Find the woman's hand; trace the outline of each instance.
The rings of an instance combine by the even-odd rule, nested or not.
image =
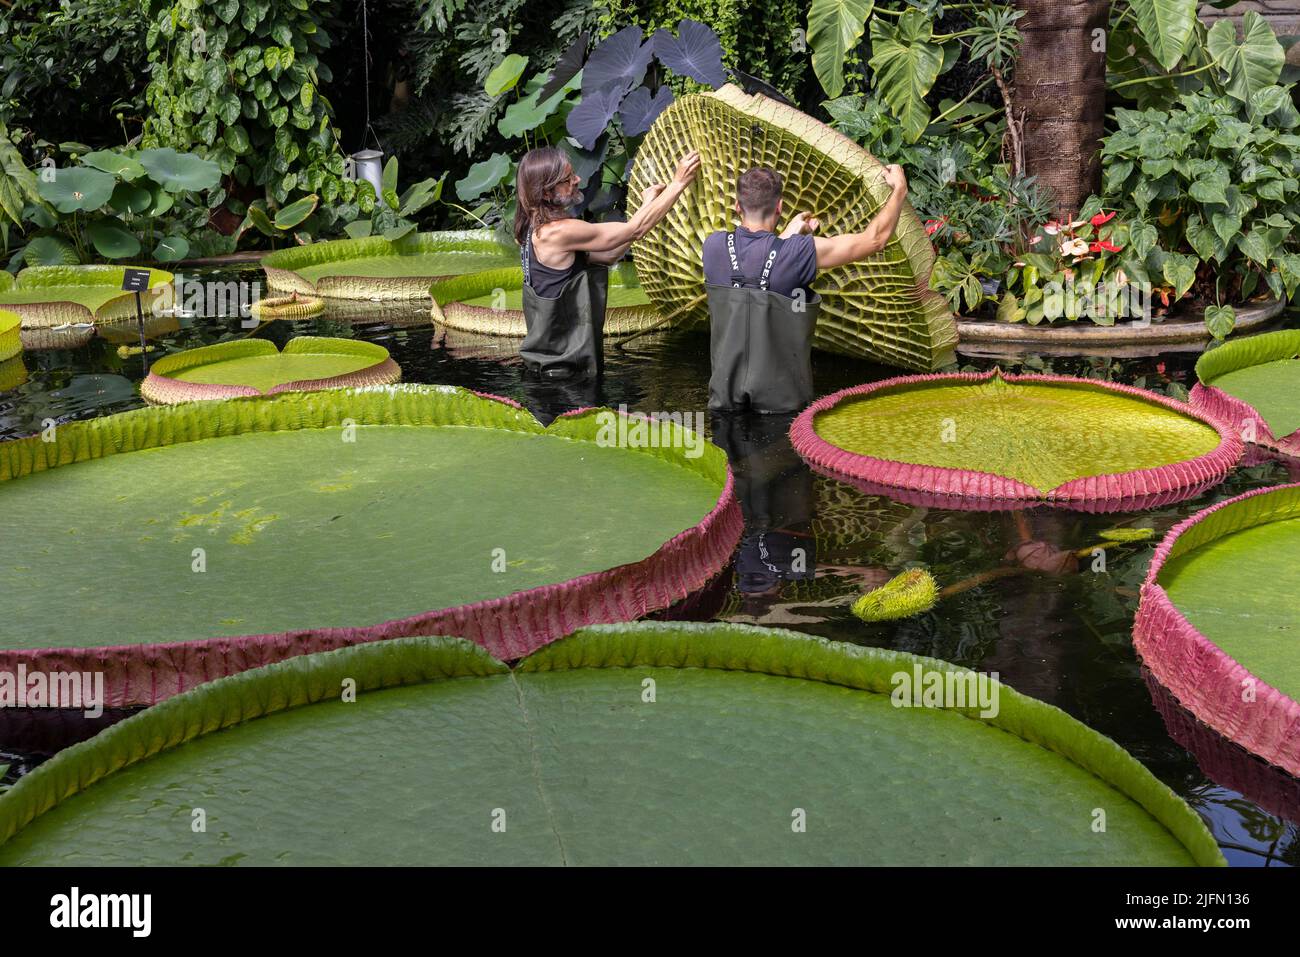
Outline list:
[[[643,190],[641,198],[643,205],[652,202],[655,198],[661,194],[665,187],[664,184],[658,183],[650,186]]]
[[[692,183],[699,169],[701,160],[699,152],[692,150],[684,155],[678,163],[674,177],[674,183],[684,188]]]

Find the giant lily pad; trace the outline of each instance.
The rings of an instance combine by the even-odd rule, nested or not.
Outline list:
[[[1195,366],[1199,381],[1190,393],[1193,406],[1237,428],[1248,442],[1300,456],[1300,330],[1283,330],[1230,341],[1202,355]]]
[[[491,293],[448,303],[439,308],[435,299],[434,318],[449,328],[465,332],[522,338],[527,330],[522,307],[522,272],[515,269],[511,277],[517,281],[504,283]],[[664,321],[637,280],[635,270],[628,264],[611,270],[603,330],[606,336],[628,335],[663,325]]]
[[[887,200],[890,190],[883,180],[883,166],[870,154],[839,133],[788,106],[729,85],[716,92],[684,97],[663,111],[639,148],[629,191],[634,207],[646,186],[669,179],[680,156],[691,148],[701,151],[702,161],[697,181],[653,231],[633,248],[638,270],[647,293],[670,323],[682,325],[706,323],[708,312],[700,258],[704,239],[711,233],[734,226],[735,181],[738,173],[755,166],[773,166],[785,177],[785,215],[808,210],[820,217],[823,235],[862,231]],[[916,213],[906,206],[894,236],[884,250],[867,261],[820,273],[814,287],[823,301],[813,340],[817,347],[908,369],[929,371],[952,361],[957,338],[955,322],[943,298],[928,288],[934,252]]]
[[[94,265],[90,266],[49,266],[29,267],[18,274],[14,287],[0,293],[0,308],[16,313],[21,317],[23,330],[46,332],[57,326],[72,324],[95,325],[132,319],[136,316],[134,294],[122,290],[124,269],[133,267]],[[141,296],[146,315],[151,311],[153,301],[173,280],[172,274],[161,270],[150,270],[150,289]]]
[[[388,384],[400,380],[401,370],[381,345],[358,340],[317,337],[299,337],[289,341],[281,352],[273,342],[262,339],[240,339],[171,354],[155,363],[141,387],[141,393],[150,402],[167,403],[347,387]]]
[[[1184,500],[1220,482],[1241,457],[1242,444],[1235,434],[1174,400],[1131,387],[1085,379],[1045,375],[1006,375],[998,372],[901,377],[850,388],[818,400],[796,418],[790,433],[795,449],[818,470],[869,491],[920,504],[959,509],[1005,509],[1050,504],[1090,511],[1134,510]]]
[[[295,659],[205,685],[121,722],[39,766],[0,800],[0,864],[114,865],[745,864],[880,864],[1223,865],[1222,854],[1196,813],[1120,747],[1058,710],[984,679],[997,707],[896,707],[891,699],[901,677],[970,686],[979,676],[947,664],[899,652],[833,643],[790,632],[720,624],[640,624],[587,628],[509,668],[467,642],[439,637],[397,639]],[[339,742],[347,742],[349,774],[338,774]],[[201,806],[208,828],[197,836],[190,825]]]
[[[502,243],[491,230],[411,234],[394,242],[379,237],[324,242],[280,250],[263,257],[262,264],[272,289],[331,298],[380,300],[428,298],[430,284],[441,279],[496,267],[517,265],[520,257],[516,247]]]
[[[0,309],[0,363],[19,354],[22,350],[21,333],[21,317],[10,311]]]
[[[1144,585],[1134,632],[1134,645],[1155,677],[1192,713],[1219,732],[1294,775],[1300,775],[1300,603],[1300,484],[1252,491],[1199,512],[1170,531],[1155,553]]]
[[[0,443],[0,507],[9,520],[0,542],[0,670],[56,660],[61,669],[104,671],[110,706],[152,702],[208,679],[288,656],[378,638],[441,630],[474,639],[503,657],[518,657],[584,623],[635,618],[683,598],[721,569],[739,535],[740,520],[722,451],[669,422],[654,437],[620,428],[618,414],[594,409],[562,416],[545,429],[519,405],[452,387],[401,385],[158,406],[58,426],[55,443],[35,437]]]

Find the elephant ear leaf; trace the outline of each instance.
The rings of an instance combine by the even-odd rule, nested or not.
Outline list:
[[[622,95],[641,82],[654,52],[653,42],[642,43],[643,33],[640,27],[630,26],[617,32],[599,44],[593,51],[583,70],[582,91],[585,99],[588,94],[615,86]]]
[[[625,96],[625,88],[616,81],[613,85],[588,93],[584,91],[581,102],[566,117],[566,128],[570,134],[585,150],[593,150],[596,143],[618,111]]]
[[[582,68],[585,54],[590,37],[589,33],[584,32],[570,44],[555,65],[537,97],[538,103],[544,103],[570,83]]]
[[[648,131],[657,117],[674,100],[670,87],[662,86],[652,95],[648,87],[640,86],[623,101],[620,117],[623,133],[628,136],[638,136]]]
[[[1253,93],[1277,83],[1285,63],[1285,52],[1268,23],[1253,10],[1243,15],[1243,38],[1238,44],[1235,24],[1227,18],[1217,20],[1207,34],[1207,51],[1228,75],[1226,90],[1230,96],[1248,104]]]
[[[722,63],[722,47],[715,32],[697,20],[685,19],[680,24],[677,38],[664,29],[657,30],[652,40],[655,54],[661,62],[676,74],[693,79],[714,89],[721,87],[727,81]]]
[[[807,36],[808,44],[812,49],[812,63],[814,72],[828,97],[833,99],[841,94],[845,83],[844,66],[846,57],[860,42],[866,23],[874,7],[874,0],[813,0],[809,7]],[[745,92],[754,92],[747,87]]]
[[[1194,0],[1132,0],[1131,9],[1135,16],[1138,28],[1155,58],[1166,71],[1171,71],[1182,57],[1192,36],[1199,4]]]

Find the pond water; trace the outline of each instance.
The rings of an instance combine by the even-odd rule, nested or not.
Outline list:
[[[1153,527],[1158,535],[1205,505],[1256,488],[1300,479],[1300,468],[1271,460],[1239,468],[1220,486],[1186,503],[1137,514],[1093,516],[1059,510],[1012,513],[965,513],[899,504],[812,474],[793,452],[785,435],[790,417],[705,417],[705,429],[731,456],[748,528],[736,561],[714,584],[667,614],[672,617],[713,618],[796,629],[822,637],[928,655],[991,673],[1021,692],[1053,704],[1121,744],[1204,816],[1233,865],[1280,866],[1300,864],[1300,783],[1260,762],[1190,718],[1148,681],[1132,649],[1130,629],[1152,542],[1109,547],[1104,571],[1093,570],[1093,560],[1062,561],[1062,553],[1097,544],[1102,530],[1117,526]],[[545,421],[568,409],[592,405],[695,415],[707,407],[708,335],[696,332],[652,333],[606,351],[606,376],[600,388],[536,382],[522,377],[513,342],[464,335],[431,326],[426,306],[392,308],[363,322],[329,313],[317,319],[247,327],[232,308],[154,328],[161,353],[251,335],[284,342],[296,335],[354,336],[388,347],[409,382],[455,384],[516,399]],[[46,424],[138,408],[142,358],[118,356],[117,345],[132,340],[132,333],[67,349],[25,352],[26,381],[0,393],[0,439],[32,434]],[[1086,375],[1165,391],[1171,381],[1190,386],[1195,351],[1131,358],[961,355],[962,367]],[[928,613],[905,621],[866,625],[850,614],[849,605],[859,593],[918,563],[929,567],[942,586],[965,586]],[[819,395],[899,373],[868,363],[815,352],[814,373]],[[46,745],[23,739],[12,723],[0,736],[0,764],[11,763],[7,783],[42,760]],[[261,273],[204,273],[202,279],[260,281]],[[1289,314],[1284,323],[1300,326],[1300,315]],[[791,558],[810,555],[806,568]]]

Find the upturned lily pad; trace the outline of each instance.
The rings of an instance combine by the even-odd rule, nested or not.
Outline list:
[[[983,678],[996,707],[895,706],[900,679],[972,686],[975,673],[906,653],[834,643],[790,632],[733,625],[644,623],[586,628],[509,668],[466,641],[436,637],[397,639],[287,661],[203,686],[114,725],[26,774],[0,802],[0,865],[393,865],[470,864],[621,865],[856,864],[1223,865],[1224,859],[1198,814],[1119,746],[1055,708]],[[347,742],[348,775],[338,774],[339,742]],[[202,806],[208,829],[196,835],[190,824]],[[351,682],[359,692],[351,702],[340,698]]]
[[[150,402],[169,403],[324,389],[389,384],[399,380],[402,372],[384,347],[366,341],[318,337],[299,337],[289,341],[281,352],[273,342],[262,339],[241,339],[188,350],[165,357],[154,364],[141,387],[141,393]]]
[[[632,209],[647,186],[670,179],[678,159],[691,148],[701,151],[702,163],[696,182],[655,229],[633,248],[642,284],[661,313],[674,325],[706,324],[708,313],[701,263],[702,242],[712,232],[733,227],[736,176],[751,166],[778,168],[785,180],[784,203],[787,217],[804,210],[820,218],[824,235],[862,231],[890,196],[881,164],[866,151],[841,134],[789,106],[728,84],[716,92],[683,97],[662,112],[639,148],[629,189]],[[883,251],[867,261],[821,272],[813,287],[823,300],[812,343],[817,347],[904,368],[928,372],[952,361],[957,340],[956,324],[944,299],[928,287],[934,252],[919,219],[906,203],[895,234]]]
[[[441,279],[519,263],[518,248],[502,242],[491,230],[411,234],[395,242],[379,237],[324,242],[276,251],[261,260],[271,289],[330,298],[379,300],[398,299],[428,299],[430,284]]]
[[[19,272],[13,289],[0,292],[0,308],[16,313],[21,317],[23,330],[46,330],[65,324],[102,324],[136,317],[134,294],[122,290],[124,269],[137,267],[91,265],[87,266],[48,266],[30,267]],[[141,296],[146,315],[150,312],[153,302],[173,280],[173,274],[160,270],[148,270],[150,274],[149,290]]]
[[[21,333],[21,317],[10,311],[0,309],[0,363],[19,354],[22,350]]]
[[[545,428],[519,405],[452,387],[399,385],[152,407],[58,426],[55,443],[35,437],[0,443],[0,506],[9,524],[0,541],[0,670],[54,659],[62,669],[104,671],[109,706],[154,702],[203,680],[281,658],[378,638],[441,630],[474,639],[505,658],[519,657],[579,624],[636,618],[684,597],[721,570],[739,536],[740,522],[722,450],[667,422],[654,445],[619,440],[618,414],[594,409],[561,417]],[[120,569],[105,586],[104,567]]]
[[[979,510],[1059,505],[1086,511],[1128,511],[1186,499],[1220,482],[1241,457],[1242,443],[1234,433],[1175,400],[1131,387],[1085,379],[1045,375],[1006,375],[998,372],[902,377],[850,388],[818,400],[796,418],[790,433],[795,449],[818,470],[871,492],[938,507]]]
[[[1295,455],[1300,455],[1300,330],[1283,330],[1230,341],[1202,355],[1195,366],[1199,382],[1194,386],[1190,396],[1193,406],[1239,430],[1246,441]]]
[[[1300,484],[1252,491],[1199,512],[1170,531],[1156,551],[1144,585],[1134,632],[1135,647],[1155,677],[1192,713],[1230,739],[1295,775],[1300,775],[1300,605]]]
[[[500,287],[492,293],[446,304],[440,308],[435,305],[433,318],[449,328],[465,332],[522,338],[527,332],[522,303],[522,274],[519,273],[518,283]],[[630,265],[611,270],[603,331],[606,336],[619,336],[642,332],[665,323],[637,281],[635,272]]]

